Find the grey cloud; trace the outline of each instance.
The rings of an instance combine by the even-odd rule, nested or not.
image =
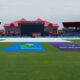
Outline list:
[[[80,14],[80,9],[79,11],[80,3],[79,5],[80,1],[78,0],[0,0],[0,19],[2,22],[2,24],[0,28],[2,28],[2,27],[4,23],[8,23],[21,18],[23,17],[27,19],[32,20],[36,19],[38,17],[42,17],[40,18],[46,19],[54,23],[58,23],[60,25],[60,29],[63,25],[62,26],[62,21],[80,21],[80,16],[79,18]]]

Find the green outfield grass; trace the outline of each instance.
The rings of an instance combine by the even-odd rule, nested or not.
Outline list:
[[[0,80],[80,80],[80,52],[70,51],[72,52],[67,52],[61,51],[47,43],[42,43],[43,47],[44,46],[46,50],[43,52],[0,52]],[[4,49],[2,48],[10,46],[17,43],[0,43],[0,49]]]
[[[68,41],[71,41],[75,43],[80,43],[80,39],[76,39],[72,40],[72,39]]]

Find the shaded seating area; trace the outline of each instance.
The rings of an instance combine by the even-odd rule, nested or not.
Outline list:
[[[44,34],[44,24],[42,23],[37,22],[39,23],[37,23],[33,21],[34,22],[29,21],[26,23],[20,23],[20,27],[21,35],[24,36],[33,36],[33,34],[37,34],[36,35],[40,33],[40,36],[43,36]]]
[[[63,22],[64,30],[63,28],[64,34],[62,35],[67,36],[80,36],[80,22]]]
[[[23,18],[22,19],[15,21],[9,24],[4,24],[5,34],[5,35],[10,36],[20,36],[24,37],[22,36],[33,37],[37,37],[41,36],[39,37],[44,36],[56,36],[58,33],[58,29],[59,25],[58,24],[54,24],[51,22],[44,20],[43,20],[39,18],[35,20],[31,21],[27,20]]]

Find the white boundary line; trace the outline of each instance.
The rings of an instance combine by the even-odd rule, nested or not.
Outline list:
[[[1,40],[0,42],[71,42],[64,39],[73,39],[71,38],[0,38]],[[2,39],[3,39],[4,40],[2,40]]]

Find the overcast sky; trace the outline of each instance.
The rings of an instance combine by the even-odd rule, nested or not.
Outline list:
[[[39,17],[45,20],[48,20],[54,23],[58,23],[60,25],[60,29],[63,25],[62,24],[63,21],[80,21],[80,0],[0,0],[0,20],[2,23],[2,25],[0,25],[0,29],[1,29],[4,23],[9,23],[13,21],[18,20],[22,18],[25,18],[29,20],[34,20]]]

